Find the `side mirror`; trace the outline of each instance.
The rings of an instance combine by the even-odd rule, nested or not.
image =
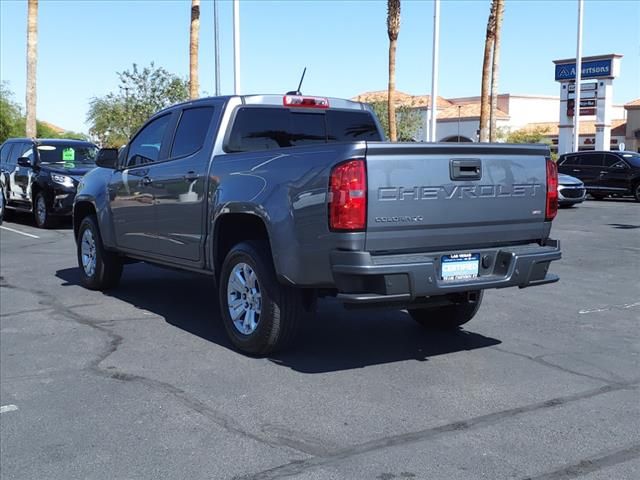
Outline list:
[[[621,170],[623,170],[627,168],[626,164],[620,162],[613,165],[613,168]]]
[[[21,157],[17,159],[17,163],[20,167],[31,168],[32,168],[31,160],[27,157]]]
[[[100,167],[114,169],[117,167],[118,155],[118,149],[114,148],[104,148],[99,150],[96,160],[96,165]]]

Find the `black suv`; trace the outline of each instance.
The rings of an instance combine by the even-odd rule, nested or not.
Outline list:
[[[57,216],[71,215],[77,186],[83,175],[95,167],[95,160],[98,148],[95,144],[79,140],[10,138],[0,146],[0,208],[5,216],[10,210],[33,212],[35,222],[39,228],[48,228],[52,226]]]
[[[560,155],[558,162],[559,172],[576,177],[583,181],[589,194],[596,199],[601,199],[610,195],[630,195],[640,202],[640,153],[621,151],[583,151]]]

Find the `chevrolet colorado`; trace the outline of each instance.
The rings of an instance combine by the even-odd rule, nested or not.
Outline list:
[[[550,262],[561,258],[559,243],[549,238],[551,223],[557,211],[557,169],[544,145],[385,143],[378,120],[367,105],[346,100],[298,95],[250,95],[207,98],[176,105],[155,114],[121,151],[102,149],[97,158],[98,167],[82,178],[74,204],[74,228],[82,283],[89,289],[106,289],[117,285],[125,263],[137,260],[211,275],[215,280],[223,324],[234,346],[247,354],[264,355],[287,346],[303,316],[314,309],[316,297],[333,295],[349,306],[405,308],[415,320],[426,327],[457,328],[471,319],[479,309],[484,289],[541,285],[559,280],[548,272]]]

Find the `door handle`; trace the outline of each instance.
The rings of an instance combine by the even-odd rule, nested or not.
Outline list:
[[[579,172],[582,170],[578,169],[573,169],[573,172]]]
[[[184,175],[184,177],[185,181],[189,181],[189,182],[197,180],[199,177],[199,176],[196,172],[192,171],[189,171],[188,173]]]
[[[608,173],[608,171],[600,171],[600,174],[603,175]]]
[[[141,184],[144,186],[148,186],[148,185],[152,184],[152,180],[150,177],[146,176],[144,176],[141,180]]]

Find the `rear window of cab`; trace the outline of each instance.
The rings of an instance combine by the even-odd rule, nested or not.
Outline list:
[[[224,150],[230,153],[267,150],[308,145],[353,141],[378,141],[382,139],[371,113],[365,111],[337,110],[310,111],[306,110],[294,111],[286,108],[266,107],[241,107],[236,112],[232,127]]]

